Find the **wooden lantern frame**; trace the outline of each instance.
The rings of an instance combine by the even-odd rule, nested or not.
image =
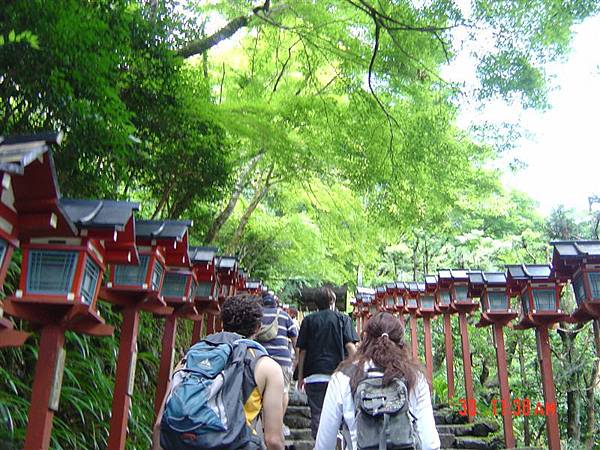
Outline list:
[[[190,257],[196,276],[198,283],[198,288],[194,299],[196,308],[203,320],[194,322],[192,337],[192,345],[199,341],[203,335],[212,334],[215,330],[215,318],[218,314],[220,310],[218,299],[218,279],[216,271],[216,263],[215,258],[218,251],[217,247],[190,247]],[[206,332],[203,331],[204,323],[206,323]],[[208,287],[208,296],[206,291],[205,287]]]
[[[571,313],[570,322],[585,322],[596,319],[600,319],[600,241],[596,240],[563,241],[550,242],[554,247],[552,264],[557,276],[563,281],[570,280],[576,300],[577,308]]]
[[[511,308],[511,297],[510,290],[507,283],[507,277],[505,272],[493,272],[473,271],[469,273],[469,296],[472,298],[480,298],[480,303],[481,315],[476,327],[488,326],[494,324],[498,324],[505,326],[518,316],[518,311]],[[503,307],[499,308],[493,305],[490,299],[490,295],[498,295],[503,302]]]

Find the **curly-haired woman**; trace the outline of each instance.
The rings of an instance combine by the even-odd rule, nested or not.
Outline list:
[[[402,322],[389,313],[382,312],[373,316],[368,322],[365,328],[362,341],[356,353],[342,362],[329,383],[325,398],[315,446],[315,450],[333,450],[336,445],[337,433],[343,423],[349,435],[353,449],[357,449],[357,421],[355,415],[354,395],[359,384],[372,374],[382,377],[382,386],[390,386],[396,379],[402,379],[408,389],[408,401],[410,414],[414,419],[415,431],[418,436],[422,450],[435,450],[440,448],[440,442],[434,419],[429,388],[419,362],[414,359],[404,341],[404,327]]]

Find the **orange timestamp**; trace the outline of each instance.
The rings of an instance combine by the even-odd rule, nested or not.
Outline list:
[[[491,399],[491,409],[494,416],[500,415],[505,416],[509,414],[513,416],[545,416],[556,415],[556,402],[549,403],[537,402],[535,404],[528,398],[516,398],[508,402],[504,400]],[[460,405],[459,415],[464,416],[477,416],[477,401],[474,399],[466,399],[462,398],[458,400]]]

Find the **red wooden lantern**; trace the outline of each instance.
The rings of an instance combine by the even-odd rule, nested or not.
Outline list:
[[[146,311],[161,315],[170,315],[174,309],[167,305],[161,293],[167,267],[176,267],[189,264],[187,236],[188,221],[168,221],[138,220],[135,224],[136,242],[139,253],[139,265],[111,264],[110,280],[101,292],[101,298],[122,308],[123,321],[121,331],[109,433],[108,447],[112,450],[123,449],[125,445],[130,404],[133,391],[137,353],[137,339],[140,311]]]
[[[187,318],[197,322],[201,322],[201,316],[197,313],[194,300],[197,287],[197,279],[196,274],[191,265],[188,246],[188,227],[192,225],[192,221],[178,221],[176,227],[184,227],[184,231],[174,240],[165,237],[156,239],[157,244],[164,244],[165,254],[165,259],[168,263],[161,288],[160,294],[166,303],[173,309],[173,313],[166,316],[165,321],[165,326],[162,339],[162,347],[155,401],[155,417],[158,415],[172,375],[175,341],[178,318]],[[174,222],[170,222],[168,226],[174,226]]]
[[[1,181],[0,212],[0,286],[3,285],[14,249],[19,246],[19,234],[21,228],[23,233],[28,233],[40,225],[50,226],[57,221],[56,206],[59,195],[50,146],[60,144],[63,133],[43,133],[29,136],[0,136],[0,177]],[[0,300],[0,347],[21,346],[30,334],[19,330],[15,330],[11,321],[4,317],[3,305]]]
[[[434,305],[436,312],[443,315],[444,325],[444,342],[447,378],[448,392],[448,401],[454,397],[455,393],[453,362],[453,343],[451,317],[453,312],[450,308],[450,292],[449,283],[451,279],[447,271],[440,271],[442,276],[426,276],[426,286],[428,290],[434,293],[435,304]],[[445,278],[443,275],[447,275]]]
[[[393,314],[396,310],[396,286],[395,281],[391,283],[386,283],[385,287],[386,291],[385,293],[383,302],[384,310]]]
[[[248,292],[251,295],[260,296],[262,291],[262,282],[259,280],[249,280],[245,282],[245,285],[244,290]]]
[[[569,316],[560,309],[560,296],[564,284],[557,278],[550,265],[524,264],[520,265],[507,265],[508,275],[508,284],[512,295],[519,296],[521,307],[519,322],[514,329],[524,329],[536,327],[546,327],[565,319]]]
[[[198,286],[195,297],[195,302],[197,311],[202,314],[206,323],[206,335],[214,333],[215,329],[215,318],[219,312],[218,293],[219,289],[216,271],[216,262],[215,257],[218,250],[216,247],[192,247],[190,250],[190,256],[198,281]],[[195,322],[192,335],[192,345],[199,341],[203,334],[202,329],[203,326],[202,322]]]
[[[217,275],[219,282],[219,293],[218,297],[221,302],[226,298],[235,295],[236,289],[236,283],[239,266],[237,260],[234,256],[218,256],[216,265]]]
[[[421,316],[419,309],[420,309],[419,304],[421,287],[424,289],[424,285],[420,287],[420,283],[412,281],[412,282],[405,283],[406,287],[404,291],[405,303],[405,308],[409,315],[409,319],[411,339],[411,346],[412,354],[415,359],[418,359],[418,347],[417,322],[417,318]]]
[[[238,271],[236,282],[236,291],[244,291],[246,288],[247,274],[245,269],[241,267]]]
[[[216,260],[216,267],[219,286],[218,300],[221,305],[225,299],[236,294],[236,289],[239,266],[237,259],[233,256],[219,256]],[[222,322],[218,317],[216,320],[215,331],[220,332],[222,329]]]
[[[375,293],[374,289],[363,287],[357,287],[355,298],[356,296],[355,314],[357,325],[357,331],[360,336],[365,326],[368,319],[369,310],[369,306],[373,297],[374,297]]]
[[[551,266],[531,264],[532,265],[521,264],[523,265],[508,265],[507,282],[512,295],[518,295],[521,303],[521,311],[519,323],[515,325],[514,329],[525,329],[535,327],[536,332],[537,346],[545,405],[556,405],[556,397],[552,366],[548,327],[568,317],[560,308],[560,295],[564,285],[556,275]],[[555,450],[560,449],[560,438],[557,414],[547,414],[546,419],[546,427],[549,450]]]
[[[477,304],[468,294],[468,284],[469,280],[468,271],[462,270],[442,270],[438,271],[438,278],[440,293],[438,298],[442,298],[442,289],[448,289],[450,293],[450,310],[458,313],[459,319],[459,327],[460,331],[465,389],[465,394],[467,405],[469,422],[474,419],[475,413],[472,408],[475,404],[474,392],[472,376],[472,365],[468,332],[467,314],[471,313],[477,308]]]
[[[427,275],[420,294],[420,307],[419,311],[423,319],[423,323],[425,346],[425,357],[427,374],[431,386],[433,378],[433,364],[432,345],[431,322],[431,318],[438,313],[435,311],[435,296],[437,288],[437,277],[434,275]]]
[[[557,241],[552,243],[554,247],[552,265],[559,278],[564,281],[571,279],[577,306],[571,317],[573,322],[584,322],[595,319],[600,319],[600,241]]]
[[[501,399],[504,405],[510,405],[511,403],[506,354],[504,341],[503,328],[513,319],[517,316],[517,312],[510,308],[510,292],[508,288],[506,274],[501,272],[486,272],[477,271],[469,273],[469,298],[479,297],[481,305],[481,317],[477,327],[492,325],[497,359],[498,376],[500,387]],[[511,408],[502,408],[503,425],[505,444],[507,448],[514,448],[516,444],[513,429]]]

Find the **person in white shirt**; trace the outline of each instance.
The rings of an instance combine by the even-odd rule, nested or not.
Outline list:
[[[382,312],[376,314],[368,321],[364,331],[363,340],[356,353],[344,361],[333,375],[328,385],[323,405],[315,446],[315,450],[335,450],[337,437],[342,424],[348,429],[353,449],[357,449],[357,432],[353,394],[359,382],[365,378],[367,369],[381,369],[385,384],[398,377],[405,379],[409,392],[409,409],[415,420],[416,431],[420,439],[422,450],[439,450],[440,442],[434,419],[429,388],[420,363],[414,359],[404,341],[404,326],[400,320],[389,313]]]

